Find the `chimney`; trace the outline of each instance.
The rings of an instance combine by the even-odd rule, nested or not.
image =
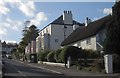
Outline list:
[[[64,24],[73,24],[72,12],[70,11],[64,11],[63,14],[63,18]]]
[[[91,21],[92,20],[87,17],[85,21],[85,26],[89,26],[88,25]]]
[[[75,24],[74,26],[73,24],[73,30],[77,29],[77,28],[81,26]]]

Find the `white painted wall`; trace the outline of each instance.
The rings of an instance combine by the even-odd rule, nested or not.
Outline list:
[[[44,36],[44,50],[47,50],[45,51],[50,50],[50,35],[47,33],[45,33]]]
[[[68,45],[72,46],[75,46],[80,48],[81,47],[84,49],[90,49],[97,50],[96,45],[96,36],[89,37],[91,40],[91,44],[87,44],[87,40],[86,42],[87,39],[84,39],[71,44]]]
[[[61,43],[64,39],[64,29],[63,31],[64,26],[62,25],[52,25],[51,28],[51,33],[50,42],[50,46],[51,50],[55,50],[61,47],[60,46]],[[55,39],[58,39],[58,42],[55,42]]]
[[[64,39],[68,37],[73,31],[74,30],[80,26],[76,25],[72,26],[73,22],[73,17],[71,11],[64,11],[63,16],[63,20],[65,25],[66,23],[66,27],[67,27],[65,32],[64,33],[64,28],[65,26],[64,25],[52,24],[49,25],[42,30],[41,30],[39,34],[41,47],[39,47],[36,49],[40,48],[44,50],[49,50],[47,49],[52,50],[56,50],[61,47],[62,46],[60,46]],[[49,33],[49,38],[48,36]],[[36,40],[38,41],[37,38]],[[40,45],[35,45],[38,46]],[[71,27],[70,25],[71,23]],[[65,35],[67,36],[64,36]]]
[[[64,31],[64,25],[51,24],[45,28],[40,32],[38,37],[41,39],[39,41],[37,37],[36,40],[37,44],[36,42],[37,46],[36,44],[36,50],[41,50],[39,49],[48,50],[56,50],[61,47],[62,46],[60,46],[64,39],[68,37],[73,31],[73,29],[74,31],[73,26],[67,25],[65,26],[67,27],[65,33]],[[74,28],[78,28],[78,25],[74,25]],[[56,38],[57,40],[59,42],[56,42]],[[38,46],[41,44],[41,45],[39,48]],[[63,35],[65,34],[66,36]]]
[[[36,41],[31,41],[31,52],[32,54],[36,53]]]
[[[41,48],[41,39],[39,35],[36,39],[36,52],[39,52]]]
[[[67,26],[65,34],[67,36],[64,36],[64,25],[55,25],[55,24],[51,26],[51,31],[50,44],[51,50],[56,50],[61,47],[62,46],[60,46],[64,39],[68,37],[73,31],[73,26],[68,26],[67,24],[66,28]],[[55,42],[55,39],[58,39],[58,42]]]
[[[31,53],[31,43],[28,43],[28,53]]]

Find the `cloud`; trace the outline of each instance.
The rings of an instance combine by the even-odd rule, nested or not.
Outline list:
[[[11,29],[15,31],[19,31],[19,29],[20,29],[22,25],[22,21],[15,20],[9,19],[11,18],[6,18],[6,21],[1,23],[2,27]]]
[[[35,16],[34,15],[34,13],[36,9],[35,10],[35,5],[33,1],[28,1],[24,2],[19,0],[13,0],[15,1],[11,0],[6,0],[2,1],[2,0],[0,2],[0,13],[3,14],[8,14],[6,13],[10,12],[10,7],[5,6],[8,4],[13,8],[14,8],[14,7],[18,9],[24,14],[29,17]]]
[[[33,19],[29,20],[31,21],[31,24],[33,24],[37,26],[41,25],[41,23],[47,21],[47,17],[45,13],[44,12],[40,12],[37,14],[36,15]]]
[[[4,14],[5,16],[9,11],[10,13],[10,10],[7,6],[6,8],[6,3],[1,0],[0,1],[0,14]]]
[[[108,14],[106,15],[111,14],[112,14],[112,9],[110,8],[104,8],[103,10],[103,14]]]
[[[18,43],[16,41],[12,40],[7,40],[4,42],[9,43]]]
[[[18,9],[19,7],[19,10],[23,12],[26,16],[31,16],[29,17],[34,16],[35,7],[34,2],[30,1],[27,3],[21,3],[23,2],[19,3]]]
[[[6,35],[7,34],[7,30],[4,28],[0,26],[0,35]]]

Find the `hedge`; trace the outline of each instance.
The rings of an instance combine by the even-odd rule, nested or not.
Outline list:
[[[55,62],[54,56],[54,52],[49,52],[47,56],[47,61],[50,62]]]
[[[47,56],[49,52],[50,51],[45,51],[47,52],[39,52],[38,55],[38,60],[41,61],[47,61]]]

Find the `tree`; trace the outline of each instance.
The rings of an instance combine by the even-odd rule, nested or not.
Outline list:
[[[113,10],[112,15],[109,22],[108,21],[107,27],[107,31],[106,36],[105,43],[104,47],[105,53],[115,53],[119,55],[120,57],[120,36],[119,38],[120,34],[120,0],[118,3],[117,1],[113,7],[112,8],[112,12]]]
[[[23,34],[23,36],[22,40],[24,43],[25,44],[26,42],[26,45],[32,41],[33,40],[35,40],[38,35],[38,31],[39,31],[35,25],[31,25],[27,31],[26,29],[26,33]]]
[[[17,51],[21,54],[19,55],[22,55],[22,59],[23,58],[25,58],[24,54],[25,56],[25,48],[28,44],[29,43],[33,40],[35,40],[38,35],[38,31],[39,31],[35,25],[31,25],[28,29],[29,30],[23,30],[23,37],[20,43],[19,44]],[[25,59],[23,59],[23,60],[24,60]]]

